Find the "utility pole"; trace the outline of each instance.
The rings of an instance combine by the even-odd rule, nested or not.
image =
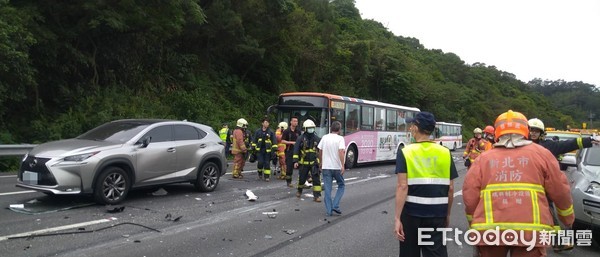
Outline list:
[[[593,126],[593,119],[594,115],[590,109],[589,120],[590,118],[590,124],[589,128],[591,129],[595,128]]]

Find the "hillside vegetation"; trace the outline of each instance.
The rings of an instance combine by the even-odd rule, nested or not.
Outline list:
[[[528,83],[517,80],[513,74],[484,63],[467,64],[457,55],[434,49],[425,49],[418,39],[395,35],[377,21],[362,19],[352,0],[244,0],[184,0],[162,1],[153,0],[51,1],[0,0],[0,142],[5,143],[36,143],[72,137],[107,121],[124,118],[162,118],[185,119],[210,125],[216,128],[223,122],[233,123],[240,117],[245,117],[255,127],[269,105],[274,104],[279,93],[290,91],[319,91],[416,107],[434,113],[439,121],[464,123],[466,138],[474,127],[491,124],[497,115],[509,109],[523,112],[529,117],[539,117],[553,127],[577,126],[588,119],[589,112],[600,113],[600,94],[595,86],[579,82],[549,81],[534,80]]]

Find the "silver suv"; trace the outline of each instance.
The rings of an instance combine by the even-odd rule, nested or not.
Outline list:
[[[18,175],[17,186],[50,194],[92,194],[98,203],[107,204],[117,204],[124,200],[131,189],[148,186],[182,182],[192,182],[198,190],[204,192],[213,191],[217,186],[220,178],[226,171],[227,163],[224,150],[224,144],[212,128],[200,124],[184,121],[137,119],[110,121],[75,138],[45,143],[37,146],[28,153],[22,161]]]

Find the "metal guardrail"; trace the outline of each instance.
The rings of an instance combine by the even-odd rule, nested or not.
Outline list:
[[[37,145],[31,144],[21,144],[17,145],[13,144],[14,145],[0,145],[0,157],[5,156],[22,156],[26,154]]]

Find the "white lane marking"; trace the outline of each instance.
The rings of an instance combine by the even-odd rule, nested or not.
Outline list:
[[[28,190],[26,191],[18,191],[12,192],[0,193],[0,196],[12,195],[19,194],[34,193],[38,191]]]
[[[377,176],[368,178],[355,181],[354,182],[346,183],[346,185],[349,185],[358,183],[365,182],[376,179],[385,178],[390,177],[390,175],[381,175]]]
[[[15,178],[18,176],[14,175],[3,175],[5,176],[0,176],[0,178]]]
[[[70,229],[75,228],[92,225],[102,223],[113,221],[118,219],[117,218],[111,217],[109,218],[80,223],[50,228],[34,231],[17,234],[16,234],[5,236],[0,237],[0,241],[2,241],[15,237],[20,237],[35,236],[36,234],[40,234]]]
[[[462,195],[462,190],[460,190],[456,192],[452,195],[455,197]]]

